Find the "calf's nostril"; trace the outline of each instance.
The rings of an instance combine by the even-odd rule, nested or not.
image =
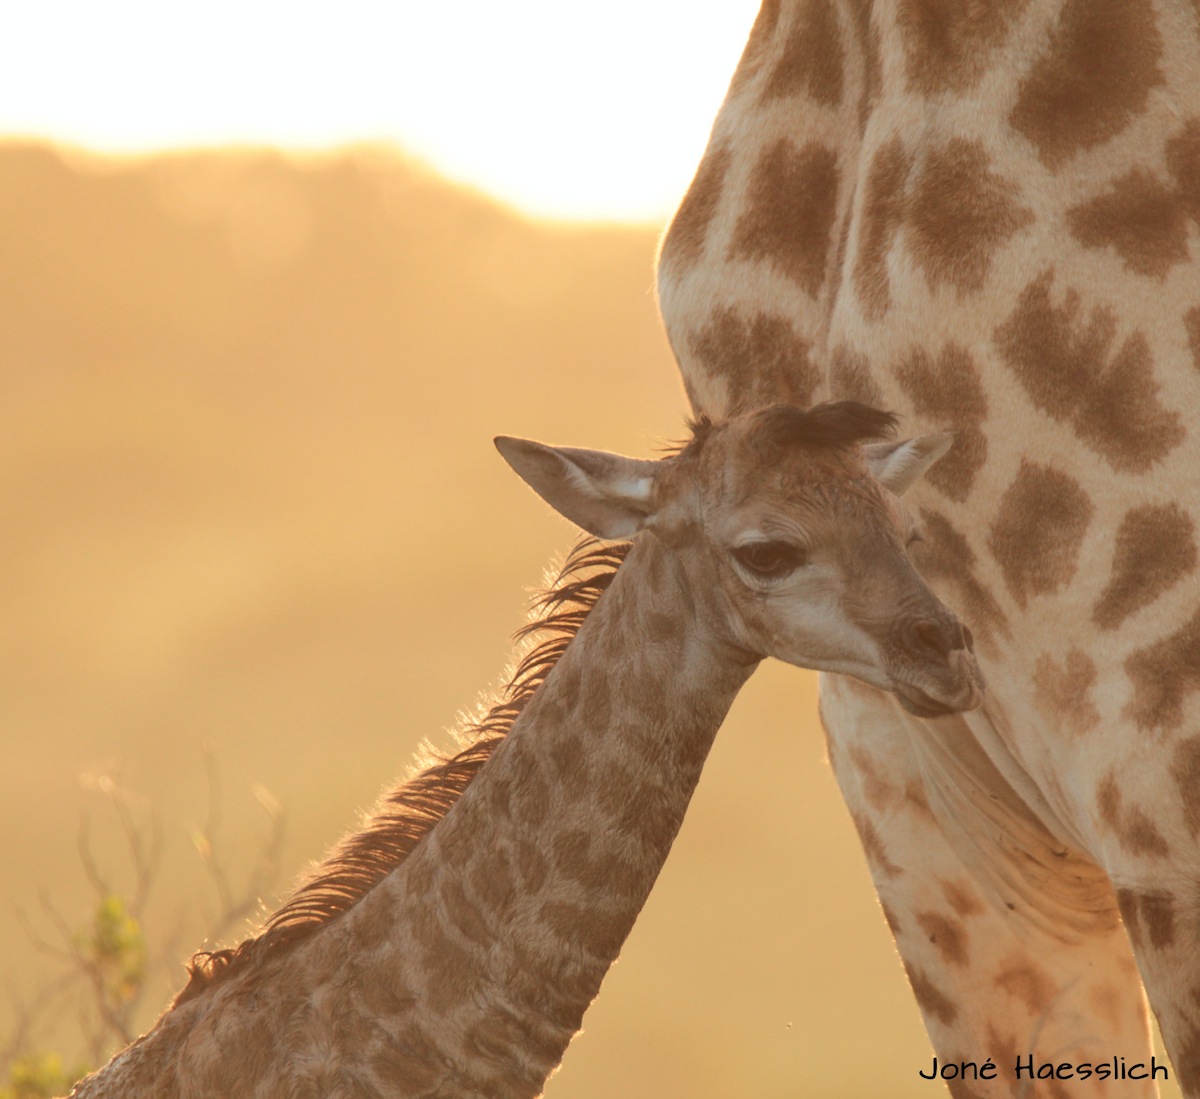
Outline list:
[[[920,620],[911,625],[909,631],[910,642],[915,650],[927,657],[944,659],[961,644],[944,623],[933,620]]]

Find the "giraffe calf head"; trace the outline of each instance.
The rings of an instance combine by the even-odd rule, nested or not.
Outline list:
[[[853,402],[836,402],[808,410],[782,405],[747,413],[719,424],[696,423],[691,439],[675,453],[656,462],[501,437],[496,444],[514,469],[558,511],[599,538],[626,538],[643,531],[662,542],[681,562],[692,598],[719,636],[756,657],[773,656],[799,666],[851,675],[894,694],[910,712],[929,717],[973,708],[981,701],[982,683],[969,630],[933,595],[907,558],[906,549],[920,534],[899,496],[950,448],[950,435],[927,436],[896,443],[869,443],[891,433],[895,417]]]

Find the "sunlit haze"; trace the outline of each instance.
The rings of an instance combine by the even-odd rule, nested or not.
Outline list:
[[[353,0],[335,7],[273,0],[217,0],[202,6],[131,0],[51,2],[11,5],[0,19],[0,137],[35,137],[120,154],[241,142],[312,150],[362,141],[391,140],[453,179],[477,186],[531,213],[550,217],[663,220],[678,201],[692,174],[757,8],[757,0],[736,0],[700,7],[689,0],[611,0],[603,5],[563,3],[559,0],[480,0],[450,4]]]

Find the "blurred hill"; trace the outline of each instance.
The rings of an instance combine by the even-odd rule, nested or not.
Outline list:
[[[677,427],[682,409],[651,299],[653,237],[648,232],[539,229],[379,152],[297,163],[269,153],[177,157],[131,165],[62,159],[48,149],[8,148],[0,152],[0,489],[4,566],[0,571],[0,685],[15,743],[42,755],[47,734],[90,752],[143,759],[151,727],[169,758],[192,736],[241,737],[239,726],[289,728],[313,703],[299,699],[270,715],[245,712],[263,676],[285,674],[301,684],[347,642],[327,639],[315,620],[361,603],[398,646],[409,642],[380,604],[391,598],[426,604],[420,627],[440,629],[431,598],[443,583],[470,613],[470,590],[525,561],[523,527],[546,517],[495,457],[489,440],[501,430],[637,448]],[[545,521],[533,540],[539,564],[563,529]],[[346,713],[340,699],[329,716],[342,730],[369,701]],[[183,706],[177,691],[199,682],[206,693]],[[413,655],[392,650],[381,658],[390,667]]]
[[[40,896],[73,921],[88,897],[75,847],[81,812],[91,814],[105,874],[123,875],[117,831],[80,776],[113,773],[162,817],[167,844],[152,911],[190,953],[214,902],[187,836],[206,812],[203,754],[211,744],[224,776],[226,858],[242,874],[263,826],[249,788],[264,784],[288,809],[285,882],[324,849],[397,773],[424,736],[435,740],[502,670],[531,585],[574,534],[507,471],[489,442],[499,432],[641,454],[679,434],[686,406],[653,304],[653,229],[549,225],[522,220],[482,196],[454,189],[392,151],[368,148],[300,159],[254,149],[117,163],[35,146],[0,146],[0,725],[5,750],[0,813],[0,935],[4,987],[20,1003],[45,969],[13,915],[46,920]],[[723,731],[687,824],[652,900],[549,1093],[550,1097],[928,1095],[926,1045],[823,757],[811,676],[786,668],[761,670]],[[178,970],[157,975],[145,1025],[178,979]]]

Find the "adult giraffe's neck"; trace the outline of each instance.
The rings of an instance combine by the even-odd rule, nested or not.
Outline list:
[[[871,4],[812,3],[807,0],[764,0],[694,179],[664,236],[659,260],[658,289],[662,315],[694,411],[716,419],[781,401],[808,407],[826,396],[824,363],[855,199],[854,179],[866,121],[879,94],[880,73]]]
[[[806,406],[828,397],[851,398],[905,412],[908,401],[932,421],[978,431],[985,398],[926,377],[925,361],[896,365],[916,345],[938,360],[933,338],[951,349],[945,376],[963,377],[958,350],[985,347],[1000,370],[1013,372],[1042,412],[1066,420],[1126,337],[1116,322],[1136,322],[1149,346],[1117,361],[1183,361],[1180,349],[1196,345],[1180,328],[1154,336],[1158,315],[1191,311],[1196,303],[1185,228],[1195,216],[1197,26],[1192,4],[1132,4],[1119,0],[1042,0],[985,5],[896,3],[892,0],[764,0],[694,181],[664,239],[658,276],[663,318],[695,411],[715,418],[782,400]],[[1108,435],[1113,422],[1131,424],[1142,384],[1122,383],[1120,397],[1102,381],[1083,402],[1105,407],[1090,436]],[[1160,415],[1138,444],[1161,454],[1171,433]],[[1140,233],[1152,205],[1159,231]],[[1150,366],[1114,368],[1149,376]]]
[[[717,638],[700,601],[692,599],[678,559],[653,536],[643,534],[526,712],[453,808],[398,870],[311,945],[311,963],[318,970],[360,957],[346,988],[377,1002],[376,1021],[387,1027],[390,1014],[415,1064],[446,1066],[453,1095],[535,1096],[558,1062],[628,934],[669,852],[719,725],[756,662]],[[387,1094],[408,1094],[400,1078],[378,1081]]]

